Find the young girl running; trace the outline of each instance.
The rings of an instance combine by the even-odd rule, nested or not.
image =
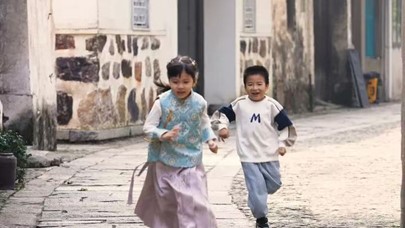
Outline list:
[[[188,56],[178,56],[170,61],[166,66],[169,83],[168,87],[160,83],[156,84],[169,90],[159,95],[146,119],[143,130],[149,136],[150,142],[148,150],[148,168],[145,181],[135,209],[135,214],[143,221],[146,226],[154,228],[213,228],[217,227],[215,218],[211,210],[208,200],[206,175],[202,161],[203,143],[206,142],[212,152],[216,153],[218,148],[215,141],[216,137],[211,128],[210,120],[207,114],[207,103],[204,98],[192,90],[197,81],[198,73],[196,62]]]

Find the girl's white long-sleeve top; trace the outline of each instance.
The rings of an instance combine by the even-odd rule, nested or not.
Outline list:
[[[237,151],[241,161],[258,163],[278,160],[279,154],[276,152],[279,147],[293,146],[297,136],[295,128],[281,105],[274,99],[266,96],[262,101],[251,101],[246,95],[236,99],[227,107],[223,107],[214,113],[210,120],[214,130],[220,130],[223,128],[228,128],[230,122],[236,121],[236,129]]]

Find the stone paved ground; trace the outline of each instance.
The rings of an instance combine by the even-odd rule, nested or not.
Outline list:
[[[400,122],[396,120],[390,123],[383,123],[350,131],[333,134],[323,137],[310,138],[299,141],[294,148],[290,149],[286,156],[281,159],[281,167],[283,186],[278,192],[270,197],[268,201],[270,213],[269,218],[273,227],[399,227],[400,215],[400,196],[401,174],[400,147],[401,138],[400,131]],[[242,171],[234,178],[232,196],[233,200],[249,219],[253,220],[249,209],[246,205],[246,193]]]
[[[399,221],[400,160],[400,104],[383,104],[367,109],[344,109],[334,111],[321,115],[294,116],[294,122],[298,128],[299,138],[296,144],[281,161],[284,187],[269,199],[270,219],[273,227],[398,227]],[[133,139],[97,144],[77,145],[61,144],[59,150],[73,153],[76,159],[58,166],[42,169],[30,170],[30,179],[25,188],[17,192],[0,192],[0,196],[10,196],[0,210],[0,228],[57,227],[113,227],[117,228],[130,227],[145,227],[137,217],[133,215],[133,206],[126,205],[126,200],[129,181],[133,167],[145,160],[147,142]],[[241,228],[254,227],[254,223],[246,206],[246,194],[240,169],[240,164],[235,151],[235,139],[233,135],[226,143],[221,143],[218,155],[210,153],[206,147],[204,161],[207,170],[209,195],[218,223],[219,228]],[[136,200],[143,182],[144,175],[136,179],[134,200]]]

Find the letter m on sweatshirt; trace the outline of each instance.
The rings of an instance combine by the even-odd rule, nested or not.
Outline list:
[[[250,121],[252,124],[253,121],[257,121],[259,124],[261,121],[260,116],[260,112],[259,114],[253,113],[253,114]]]

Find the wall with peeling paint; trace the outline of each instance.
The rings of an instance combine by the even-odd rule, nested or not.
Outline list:
[[[315,12],[316,16],[315,27],[315,40],[316,44],[315,49],[315,61],[316,73],[315,77],[316,95],[318,99],[329,102],[345,105],[350,105],[352,101],[351,95],[352,87],[351,79],[347,72],[347,50],[353,47],[351,38],[350,5],[350,1],[340,1],[342,2],[331,1],[315,0]]]
[[[57,110],[56,105],[56,89],[55,91],[56,77],[54,67],[54,51],[51,44],[54,42],[53,23],[51,13],[51,0],[31,0],[27,2],[28,15],[27,13],[29,41],[29,66],[30,72],[29,77],[31,81],[31,88],[33,96],[33,148],[41,150],[55,151],[57,148],[57,141],[56,137],[57,129],[56,115]]]
[[[32,116],[33,118],[33,101],[31,87],[29,63],[28,33],[27,12],[27,1],[21,0],[5,0],[0,2],[0,66],[0,99],[3,103],[4,115],[10,118],[4,124],[5,128],[16,130],[22,134],[29,144],[32,140],[33,134]]]
[[[295,113],[305,112],[311,109],[312,105],[312,93],[311,88],[314,86],[312,78],[314,74],[313,25],[312,0],[300,1],[290,1],[295,3],[292,7],[294,14],[289,16],[287,13],[287,0],[276,0],[272,2],[273,34],[271,46],[273,81],[273,96],[288,110]],[[288,22],[286,18],[291,17],[292,22]]]

